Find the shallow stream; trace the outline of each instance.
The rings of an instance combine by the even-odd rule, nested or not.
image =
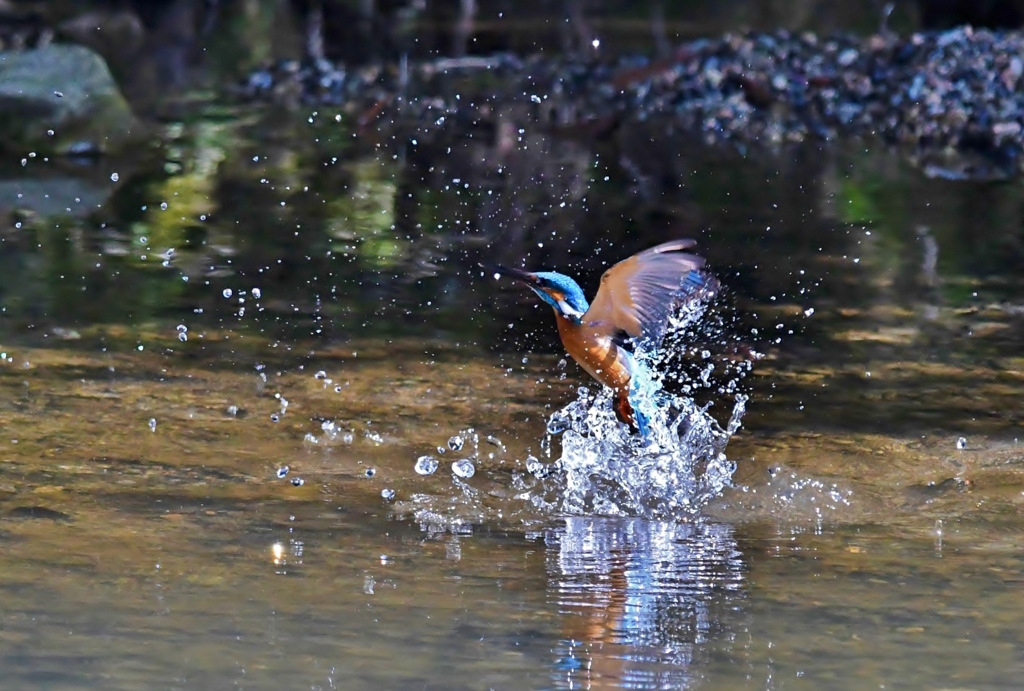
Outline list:
[[[0,688],[99,689],[297,688],[330,689],[1015,689],[1024,674],[1024,350],[1024,216],[1018,183],[936,182],[868,141],[820,149],[743,152],[702,149],[683,136],[659,139],[640,131],[597,143],[526,133],[511,152],[468,139],[425,152],[374,138],[326,115],[307,121],[272,111],[212,108],[164,127],[169,146],[129,161],[73,164],[35,159],[2,174],[0,207],[10,218],[0,236],[0,665]],[[526,465],[558,461],[563,438],[547,433],[548,420],[591,384],[559,348],[550,310],[515,286],[494,281],[475,267],[479,258],[575,274],[590,295],[607,264],[674,237],[694,237],[728,292],[730,338],[765,354],[744,382],[748,410],[724,452],[736,469],[728,488],[696,512],[648,520],[608,508],[572,511]],[[422,455],[440,462],[432,475],[416,472]],[[469,458],[472,477],[453,475],[452,462]],[[733,410],[730,399],[708,409],[721,421]]]

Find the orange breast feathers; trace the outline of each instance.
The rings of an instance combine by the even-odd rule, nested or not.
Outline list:
[[[632,375],[626,357],[608,335],[586,324],[576,324],[556,312],[556,320],[560,337],[567,352],[596,380],[623,395],[628,395]]]

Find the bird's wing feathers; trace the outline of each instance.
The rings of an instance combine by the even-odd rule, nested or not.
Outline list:
[[[670,311],[678,304],[677,300],[700,292],[707,293],[717,291],[718,283],[714,278],[702,271],[705,261],[700,257],[683,252],[697,244],[692,240],[677,240],[656,246],[615,264],[603,274],[598,292],[584,318],[585,322],[612,332],[617,331],[658,344],[663,336]]]

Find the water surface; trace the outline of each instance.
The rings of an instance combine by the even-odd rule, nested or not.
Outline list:
[[[1018,183],[936,182],[870,142],[778,152],[713,151],[658,131],[631,131],[598,143],[531,133],[511,152],[466,139],[426,151],[355,129],[328,114],[307,120],[268,110],[212,110],[165,126],[170,145],[147,159],[75,165],[38,160],[4,173],[0,341],[0,423],[0,652],[3,688],[104,689],[172,688],[707,689],[1013,689],[1021,675],[1024,467],[1023,242]],[[574,273],[590,293],[606,265],[658,241],[694,236],[732,296],[737,339],[767,354],[749,378],[748,414],[725,452],[738,465],[733,486],[697,516],[655,521],[626,516],[563,515],[522,499],[535,487],[526,458],[557,459],[560,440],[546,438],[547,417],[575,398],[584,375],[562,359],[548,308],[477,270],[479,258]],[[476,464],[472,479],[453,478],[451,462],[470,456]],[[415,459],[430,453],[442,462],[433,475],[416,474]],[[452,435],[467,439],[459,452],[447,447]]]

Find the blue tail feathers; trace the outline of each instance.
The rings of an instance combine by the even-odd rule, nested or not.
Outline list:
[[[641,438],[646,439],[649,428],[649,421],[647,416],[639,408],[635,407],[633,408],[634,414],[634,420]]]
[[[702,289],[706,290],[715,291],[718,286],[717,280],[710,274],[703,271],[694,269],[689,272],[681,284],[679,292],[685,295]]]
[[[632,411],[633,422],[637,432],[645,439],[650,428],[650,419],[645,411],[645,407],[655,404],[658,386],[651,377],[651,373],[642,367],[634,367],[634,375],[630,383],[630,389],[627,399]]]

